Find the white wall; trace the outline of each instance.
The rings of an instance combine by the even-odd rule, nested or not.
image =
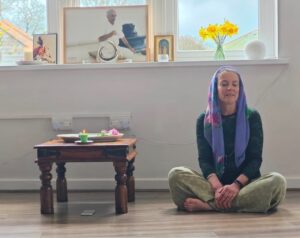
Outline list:
[[[38,168],[34,161],[37,155],[32,146],[54,137],[58,133],[52,130],[50,120],[46,118],[26,119],[2,119],[6,116],[23,114],[44,115],[66,114],[70,115],[86,113],[131,112],[132,118],[132,128],[129,134],[137,136],[138,140],[137,148],[139,153],[136,159],[136,168],[135,173],[137,188],[167,188],[167,173],[173,166],[186,165],[198,169],[197,154],[195,140],[195,119],[206,107],[208,81],[218,66],[181,66],[175,67],[73,69],[19,70],[0,70],[0,130],[2,135],[0,139],[0,190],[11,189],[39,189],[40,185]],[[300,50],[297,46],[299,41],[300,33],[290,28],[298,19],[297,9],[300,9],[300,2],[293,0],[279,1],[279,51],[280,57],[289,57],[289,65],[258,65],[238,66],[244,80],[249,105],[258,109],[262,116],[265,134],[263,172],[278,171],[288,178],[288,187],[300,188],[299,131],[298,122],[300,118],[299,93],[300,82],[298,78],[300,74],[299,61]],[[109,189],[114,187],[114,171],[111,163],[89,164],[67,164],[67,177],[70,189]],[[92,121],[94,130],[107,126],[107,118],[98,118],[99,124],[95,124],[95,119],[76,118],[75,126],[78,130]]]

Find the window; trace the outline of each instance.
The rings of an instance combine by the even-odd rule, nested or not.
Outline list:
[[[0,46],[1,44],[0,53],[0,65],[8,65],[15,64],[16,61],[23,59],[25,49],[32,50],[32,34],[37,33],[47,33],[47,17],[46,0],[0,0]]]
[[[255,39],[263,40],[266,46],[266,56],[269,58],[278,58],[277,27],[277,0],[227,0],[229,1],[215,0],[161,0],[160,6],[162,9],[161,11],[164,16],[162,22],[164,27],[157,29],[174,34],[177,38],[177,43],[176,60],[193,60],[197,59],[208,60],[213,58],[215,46],[212,41],[204,41],[199,37],[198,32],[201,26],[206,26],[210,23],[223,23],[224,19],[227,19],[239,26],[239,34],[227,39],[225,43],[226,59],[241,59],[245,58],[244,53],[244,48],[247,43]]]
[[[80,6],[82,7],[86,7],[103,6],[108,6],[125,5],[142,5],[146,4],[146,0],[109,0],[111,1],[103,0],[80,0]]]
[[[244,58],[244,45],[252,39],[258,39],[265,42],[268,58],[275,58],[278,56],[277,27],[277,0],[229,0],[225,1],[219,0],[0,0],[0,64],[10,64],[14,65],[15,61],[23,58],[23,52],[24,48],[32,46],[32,34],[37,33],[58,33],[59,44],[58,53],[60,63],[63,56],[63,7],[86,7],[105,6],[149,4],[152,16],[150,22],[152,28],[153,35],[164,34],[173,34],[175,37],[176,50],[175,55],[175,60],[213,60],[214,44],[208,41],[203,42],[198,35],[198,31],[200,27],[212,22],[222,23],[224,18],[231,21],[239,26],[239,34],[227,39],[225,44],[226,54],[226,59],[240,59]],[[21,35],[27,36],[23,39]],[[149,39],[151,44],[152,39]]]
[[[238,26],[239,29],[238,34],[231,37],[226,37],[225,41],[223,45],[225,50],[243,50],[248,43],[258,39],[258,0],[229,0],[225,1],[221,0],[216,0],[212,1],[208,0],[178,0],[178,50],[184,51],[187,50],[215,50],[216,44],[211,40],[203,41],[198,34],[200,27],[206,27],[210,24],[223,24],[224,20],[227,20]]]

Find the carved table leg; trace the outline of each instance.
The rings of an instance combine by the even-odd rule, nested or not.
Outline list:
[[[133,174],[133,172],[135,168],[133,164],[135,159],[134,157],[132,160],[128,161],[127,172],[126,170],[127,178],[127,183],[126,183],[128,191],[128,202],[134,202],[135,200],[135,180]]]
[[[67,181],[65,177],[65,173],[66,169],[65,167],[65,163],[56,163],[57,165],[57,170],[56,168],[57,176],[56,184],[57,196],[57,202],[66,202],[68,201],[67,186]]]
[[[54,213],[53,204],[53,192],[52,188],[51,183],[52,176],[50,172],[52,168],[52,163],[48,162],[44,162],[38,161],[38,165],[41,172],[40,178],[42,185],[40,189],[40,194],[41,210],[41,214],[52,214]]]
[[[116,213],[119,214],[123,214],[128,212],[127,204],[128,202],[128,197],[126,182],[127,178],[126,171],[126,162],[113,162],[116,173],[115,179],[117,183],[115,190],[115,205]]]

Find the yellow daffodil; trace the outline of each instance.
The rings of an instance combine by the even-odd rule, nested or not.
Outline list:
[[[2,23],[0,23],[0,46],[2,44],[2,40],[3,36],[6,31],[6,28],[5,30]]]
[[[0,30],[0,47],[2,44],[2,38],[4,33],[2,33],[4,32]]]
[[[199,36],[203,38],[203,40],[206,40],[208,37],[208,33],[206,29],[202,27],[201,27],[199,31]]]
[[[210,37],[211,38],[215,38],[217,36],[218,32],[218,25],[209,24],[208,28],[207,26],[207,31]]]
[[[238,26],[234,24],[227,20],[225,20],[223,24],[209,24],[208,27],[201,27],[199,31],[199,36],[204,40],[210,39],[216,42],[216,44],[223,44],[225,40],[225,39],[228,35],[230,37],[238,33]]]
[[[223,59],[225,58],[223,50],[223,45],[225,40],[227,36],[231,37],[236,34],[237,34],[239,29],[237,25],[234,24],[227,20],[225,20],[223,24],[209,24],[208,27],[201,27],[199,31],[199,36],[204,40],[210,39],[214,41],[217,45],[217,51],[216,49],[215,59]]]

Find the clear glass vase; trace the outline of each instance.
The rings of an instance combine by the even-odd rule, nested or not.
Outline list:
[[[221,44],[217,44],[217,48],[215,53],[214,55],[214,59],[217,60],[224,60],[225,58],[223,47],[223,45]]]

